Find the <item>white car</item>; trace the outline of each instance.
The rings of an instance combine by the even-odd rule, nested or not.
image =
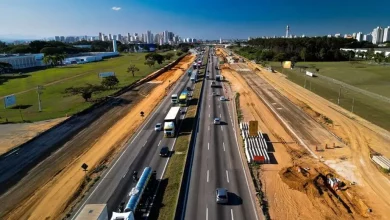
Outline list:
[[[220,118],[214,118],[214,122],[213,122],[215,125],[219,125],[220,123]]]
[[[223,96],[222,95],[219,99],[221,100],[219,101],[225,101],[227,99]]]
[[[157,123],[155,126],[154,130],[157,131],[161,131],[162,129],[162,123]]]

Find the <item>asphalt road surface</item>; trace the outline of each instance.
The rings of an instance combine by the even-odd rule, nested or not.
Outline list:
[[[131,189],[135,186],[132,177],[133,171],[138,171],[138,178],[144,169],[147,165],[157,172],[157,179],[161,179],[165,170],[169,157],[159,157],[160,149],[164,146],[168,146],[171,152],[177,138],[164,138],[163,131],[155,131],[154,128],[157,123],[162,123],[171,106],[171,95],[175,93],[179,95],[185,88],[190,87],[193,89],[193,85],[186,71],[168,93],[168,94],[152,113],[135,135],[130,141],[119,156],[105,172],[99,182],[86,197],[82,202],[80,207],[76,211],[72,219],[79,213],[85,204],[107,204],[109,216],[110,218],[113,211],[117,211],[121,202],[127,203]],[[187,109],[183,107],[182,109]]]
[[[211,79],[205,81],[205,85],[203,93],[204,97],[201,106],[201,110],[198,127],[199,131],[195,144],[195,150],[190,173],[190,179],[185,198],[186,205],[180,218],[186,220],[197,219],[220,219],[253,220],[258,219],[253,199],[249,191],[248,180],[245,175],[241,158],[238,149],[237,139],[234,128],[234,115],[231,101],[220,101],[218,95],[225,95],[225,88],[210,88],[211,81],[214,80],[217,73],[216,67],[218,60],[214,55],[207,68],[208,68]],[[216,188],[226,188],[229,192],[229,202],[225,205],[216,203]],[[214,125],[213,121],[215,117],[221,118],[221,125]],[[213,96],[211,92],[216,92],[218,96]]]

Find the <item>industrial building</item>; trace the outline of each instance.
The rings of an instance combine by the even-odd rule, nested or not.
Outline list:
[[[40,54],[0,54],[0,62],[3,62],[8,63],[12,65],[13,69],[21,69],[37,67],[41,66],[45,66],[44,62],[43,61],[44,54],[42,53],[38,53]]]

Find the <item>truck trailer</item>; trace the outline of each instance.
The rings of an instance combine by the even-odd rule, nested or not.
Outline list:
[[[175,137],[176,133],[177,133],[180,119],[180,107],[171,107],[171,108],[166,116],[164,120],[164,136],[167,137]]]
[[[172,94],[171,97],[171,103],[175,105],[176,104],[178,103],[178,94]]]
[[[108,220],[108,216],[107,205],[105,204],[86,204],[82,210],[80,212],[75,219],[76,220]]]

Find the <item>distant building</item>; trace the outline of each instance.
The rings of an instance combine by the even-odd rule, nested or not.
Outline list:
[[[55,41],[60,41],[60,37],[59,36],[55,36]]]
[[[363,41],[363,33],[362,32],[358,32],[355,37],[356,40],[360,42],[361,41]]]
[[[390,26],[389,26],[385,28],[384,27],[383,42],[385,42],[390,41]]]
[[[113,52],[117,52],[117,43],[115,39],[113,41]]]
[[[286,28],[286,35],[285,35],[287,39],[290,35],[289,33],[290,29],[289,25],[287,25]]]
[[[363,36],[363,41],[373,42],[372,41],[372,35],[370,34],[366,34],[364,35]]]
[[[103,35],[100,31],[99,34],[99,40],[104,41]]]
[[[61,36],[60,39],[61,42],[65,42],[65,37],[63,36]]]
[[[37,67],[46,65],[43,62],[43,58],[44,54],[42,53],[38,53],[40,54],[0,54],[0,62],[3,62],[8,63],[12,65],[13,69],[21,69]]]
[[[375,44],[379,44],[383,42],[383,28],[382,28],[378,26],[377,28],[373,29],[372,36],[372,43]]]
[[[222,44],[222,39],[221,37],[219,43]]]
[[[341,37],[341,34],[340,33],[336,33],[334,36],[337,38]]]

